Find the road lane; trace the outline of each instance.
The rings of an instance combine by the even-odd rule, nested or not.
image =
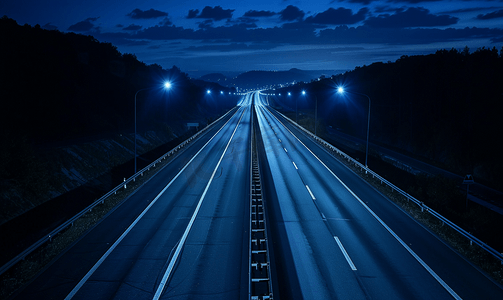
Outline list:
[[[339,248],[333,236],[327,227],[301,178],[296,173],[293,164],[278,139],[277,132],[277,126],[270,126],[265,118],[262,106],[256,106],[257,112],[257,117],[260,127],[269,169],[274,182],[264,182],[264,189],[268,189],[267,184],[273,184],[276,192],[279,210],[268,210],[277,215],[273,222],[269,222],[270,226],[283,227],[286,235],[285,239],[289,246],[282,246],[282,254],[275,250],[275,259],[281,259],[287,251],[292,260],[284,262],[288,271],[277,271],[280,280],[285,276],[293,277],[292,270],[296,275],[301,293],[293,294],[286,291],[282,291],[288,298],[305,299],[320,299],[341,298],[366,299],[365,292],[359,287],[359,283],[341,251],[335,251]],[[283,283],[285,285],[292,286],[292,284]],[[294,269],[287,267],[293,265]],[[266,199],[272,201],[277,199]]]
[[[247,299],[248,293],[248,256],[249,230],[250,156],[250,131],[251,109],[248,105],[241,121],[218,170],[218,175],[213,181],[189,236],[175,273],[167,286],[163,299],[187,299],[201,297],[227,299]]]

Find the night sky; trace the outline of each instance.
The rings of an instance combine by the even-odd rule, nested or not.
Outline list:
[[[363,0],[292,1],[286,0],[227,1],[135,0],[88,0],[84,1],[66,0],[2,0],[0,4],[0,14],[16,20],[18,24],[39,25],[43,28],[92,35],[99,41],[112,43],[123,53],[133,53],[142,61],[148,64],[156,63],[167,69],[175,65],[191,75],[213,72],[238,72],[252,70],[286,70],[293,68],[308,70],[345,70],[379,61],[394,61],[403,55],[429,54],[441,49],[462,49],[467,46],[473,51],[480,47],[496,47],[499,51],[503,45],[503,0],[443,0],[387,0],[383,1]]]

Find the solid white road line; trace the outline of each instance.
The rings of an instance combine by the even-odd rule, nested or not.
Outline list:
[[[224,156],[238,128],[244,114],[244,110],[235,128],[233,133],[230,138],[214,170],[210,179],[207,184],[203,193],[191,218],[189,223],[180,241],[164,275],[154,296],[153,300],[158,300],[161,296],[165,286],[168,281],[170,276],[173,271],[176,262],[181,252],[188,235],[190,231],[204,199],[215,175]]]
[[[292,161],[293,164],[296,169],[298,170],[298,168],[296,164],[294,164],[296,163]]]
[[[345,249],[337,236],[334,236],[334,238],[338,245],[341,251],[345,257],[352,270],[355,271],[357,270],[356,266],[355,266]]]

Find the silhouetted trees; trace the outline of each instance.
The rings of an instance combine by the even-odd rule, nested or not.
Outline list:
[[[447,50],[440,50],[433,54],[416,56],[403,56],[395,62],[383,63],[379,62],[309,84],[304,87],[312,93],[308,100],[299,99],[299,107],[314,108],[314,96],[318,96],[318,115],[326,124],[345,132],[366,139],[368,100],[357,93],[367,94],[372,100],[370,134],[370,141],[397,148],[428,158],[460,174],[474,174],[479,181],[489,182],[502,189],[503,177],[500,171],[503,166],[503,157],[500,150],[501,129],[503,124],[503,48],[499,51],[495,48],[480,48],[470,53],[470,48],[466,47],[461,52],[455,49]],[[337,94],[334,87],[338,85],[344,85],[348,93],[343,97]],[[283,97],[283,101],[293,101]],[[292,92],[298,87],[291,87]]]
[[[194,118],[196,114],[203,114],[212,108],[203,101],[204,87],[194,85],[186,74],[177,67],[165,70],[158,64],[148,65],[138,60],[134,54],[121,54],[113,44],[100,42],[93,37],[78,34],[44,30],[37,26],[19,26],[15,21],[4,16],[0,20],[0,34],[2,38],[0,78],[2,103],[0,114],[2,127],[11,129],[15,134],[28,137],[30,141],[37,143],[109,133],[131,132],[133,128],[134,96],[138,90],[148,88],[138,94],[138,122],[141,126],[138,130],[153,130],[160,124],[173,127],[179,126],[184,117]],[[173,91],[162,91],[162,85],[165,80],[173,80]],[[221,103],[220,109],[235,106],[235,99]],[[214,115],[220,112],[212,111]]]

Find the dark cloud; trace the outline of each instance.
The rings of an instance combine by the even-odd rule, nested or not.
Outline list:
[[[190,19],[195,18],[197,17],[199,13],[199,9],[195,9],[193,10],[189,10],[187,18]]]
[[[55,26],[49,23],[48,23],[43,26],[42,27],[43,29],[52,30],[57,30],[57,26]]]
[[[428,10],[422,8],[406,9],[399,9],[397,13],[381,15],[363,22],[367,25],[357,27],[339,26],[331,29],[326,26],[336,24],[337,17],[346,16],[345,22],[355,21],[356,16],[366,15],[368,11],[364,8],[357,13],[340,9],[328,10],[303,20],[303,14],[298,14],[295,22],[286,22],[272,28],[257,28],[255,19],[245,17],[228,20],[225,25],[215,27],[215,19],[202,19],[198,29],[187,29],[176,26],[169,22],[146,28],[131,27],[118,33],[103,34],[96,30],[99,36],[110,42],[119,45],[129,45],[142,42],[148,45],[154,41],[165,41],[190,40],[206,43],[233,44],[221,51],[251,50],[261,48],[269,49],[279,45],[324,45],[379,44],[411,45],[458,41],[477,38],[484,38],[494,42],[500,40],[503,35],[503,29],[475,28],[453,29],[426,28],[430,26],[455,22],[456,18],[432,15]],[[89,19],[71,26],[81,26],[79,30],[88,31],[95,28],[92,22],[97,19]],[[427,17],[418,21],[417,16]],[[193,51],[204,50],[199,47]]]
[[[481,20],[486,20],[499,18],[503,18],[503,10],[499,10],[494,12],[486,14],[480,14],[475,18]]]
[[[337,9],[331,8],[323,12],[310,17],[306,18],[305,22],[311,23],[331,25],[335,25],[354,24],[364,20],[366,16],[369,11],[368,8],[363,8],[359,10],[357,14],[353,14],[352,10],[341,7]]]
[[[387,14],[383,14],[376,17],[370,17],[365,21],[365,25],[375,28],[399,28],[422,27],[447,26],[455,24],[458,22],[459,18],[443,15],[438,16],[430,13],[430,10],[420,7],[411,7],[404,11],[403,9],[393,15]]]
[[[131,31],[136,31],[141,29],[142,27],[143,26],[132,24],[126,27],[122,28],[122,30]]]
[[[95,21],[100,17],[96,17],[94,18],[89,18],[85,20],[69,26],[68,30],[70,31],[83,32],[90,31],[91,29],[95,29],[95,27],[93,23],[91,23]]]
[[[280,12],[280,19],[283,21],[299,21],[303,19],[305,15],[305,13],[297,7],[292,5],[288,5],[285,9]]]
[[[248,10],[244,15],[244,17],[249,17],[253,18],[260,17],[270,17],[276,15],[277,13],[271,11],[267,11],[261,10],[262,11],[252,10]]]
[[[167,18],[164,18],[160,23],[159,21],[159,25],[164,26],[166,26],[173,25],[173,24],[170,19],[166,17]]]
[[[372,28],[365,26],[361,26],[356,28],[345,26],[339,26],[334,29],[325,29],[320,31],[319,37],[319,41],[327,44],[332,43],[349,44],[368,43],[405,45],[428,44],[438,42],[458,41],[475,38],[485,38],[494,39],[503,35],[503,29],[476,28],[452,29],[454,28],[440,29],[432,28],[428,29],[422,28],[413,29],[399,28]]]
[[[488,9],[488,7],[473,7],[471,8],[466,8],[450,10],[441,12],[443,14],[464,13],[467,13],[480,11],[484,11]]]
[[[183,49],[186,51],[194,51],[203,52],[207,51],[224,52],[238,51],[261,50],[269,50],[277,47],[279,45],[275,44],[264,43],[256,44],[234,43],[230,43],[232,44],[216,45],[193,46]]]
[[[136,8],[130,13],[125,16],[127,16],[131,17],[133,19],[150,19],[168,16],[168,13],[157,10],[151,9],[146,11],[142,11],[141,9]]]
[[[332,4],[336,2],[343,2],[359,4],[368,5],[377,0],[332,0],[330,3]]]
[[[241,18],[233,19],[228,19],[226,23],[228,25],[240,24],[244,24],[247,28],[256,28],[257,26],[256,22],[260,21],[257,19],[252,18],[248,17],[239,17]]]
[[[207,29],[212,28],[214,23],[213,24],[213,20],[209,19],[211,20],[205,20],[199,23],[198,24],[198,28],[203,29]]]
[[[207,6],[201,11],[200,15],[198,9],[193,10],[189,10],[189,12],[187,18],[189,19],[196,18],[211,19],[217,21],[223,20],[224,19],[228,19],[232,18],[232,15],[235,10],[231,9],[224,9],[220,6],[210,7],[211,6]]]

